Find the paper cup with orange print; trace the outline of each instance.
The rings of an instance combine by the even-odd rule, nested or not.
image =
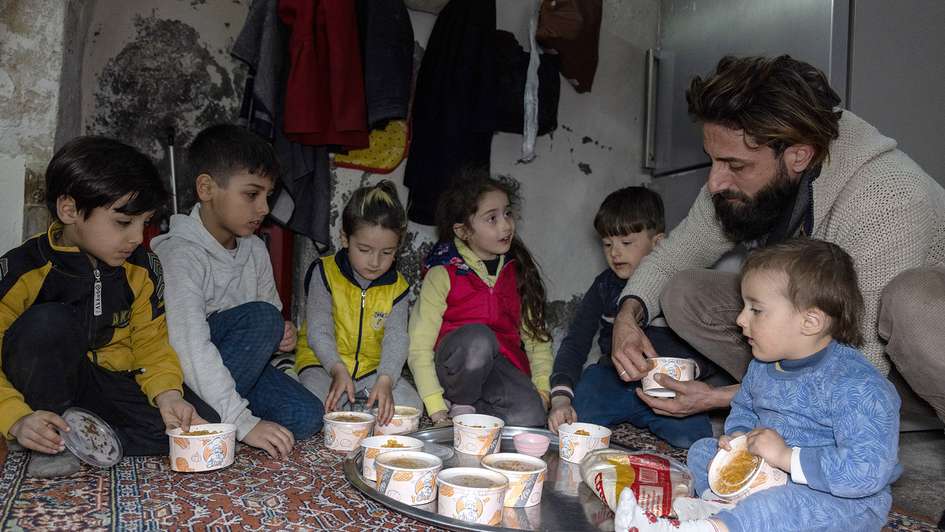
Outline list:
[[[479,414],[463,414],[453,418],[454,449],[462,453],[480,456],[497,452],[500,446],[502,430],[505,424],[503,420],[497,417]]]
[[[323,419],[324,423],[323,431],[325,444],[329,449],[341,451],[351,451],[357,449],[361,441],[370,435],[376,419],[371,413],[348,411],[336,411],[324,415]]]
[[[189,431],[184,432],[180,427],[165,432],[169,436],[170,450],[169,456],[172,470],[180,472],[205,472],[224,468],[234,463],[235,453],[236,427],[232,424],[219,423],[211,424],[192,425]]]
[[[374,431],[375,435],[392,434],[405,434],[418,431],[421,412],[416,408],[408,406],[395,406],[394,416],[387,425],[375,425]]]
[[[787,483],[787,474],[783,471],[773,467],[760,457],[750,454],[747,448],[747,437],[743,435],[731,440],[730,444],[731,450],[720,448],[710,464],[708,475],[710,487],[715,494],[727,501],[736,502],[756,492],[769,488],[783,485]]]
[[[503,503],[508,485],[508,480],[503,474],[485,469],[477,468],[458,467],[442,471],[438,479],[439,489],[437,510],[438,514],[470,523],[489,525],[497,525],[502,521]]]
[[[558,430],[559,436],[559,456],[564,460],[574,463],[580,463],[588,453],[594,450],[609,447],[612,431],[604,426],[578,422],[559,426]]]
[[[536,505],[540,503],[542,495],[543,484],[546,477],[547,465],[542,459],[516,453],[496,453],[485,456],[481,462],[483,468],[501,473],[509,480],[509,486],[505,494],[504,507],[527,507]]]
[[[662,387],[654,378],[656,374],[665,374],[679,381],[690,381],[698,378],[699,372],[699,367],[693,360],[684,358],[664,357],[649,358],[648,361],[652,368],[644,377],[641,382],[642,387],[645,393],[651,396],[658,397],[675,397],[675,392]]]
[[[420,451],[423,447],[423,442],[415,438],[399,435],[383,435],[365,438],[360,444],[363,450],[362,465],[362,474],[365,479],[372,481],[376,480],[374,463],[377,456],[388,452],[409,450],[414,451]]]
[[[393,451],[376,456],[374,467],[376,472],[376,488],[378,492],[401,502],[411,505],[420,505],[428,503],[435,499],[437,491],[437,476],[443,465],[442,460],[434,455],[427,453],[415,451]]]

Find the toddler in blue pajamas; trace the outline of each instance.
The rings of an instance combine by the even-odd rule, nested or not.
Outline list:
[[[743,266],[741,285],[744,307],[737,321],[752,348],[754,358],[732,404],[722,437],[698,440],[689,450],[688,465],[695,479],[698,495],[708,490],[708,467],[719,447],[728,449],[731,439],[747,433],[749,451],[789,474],[788,484],[753,493],[733,506],[706,519],[684,521],[656,519],[642,511],[629,488],[622,492],[615,522],[617,530],[754,531],[857,531],[880,530],[885,523],[892,501],[890,486],[902,472],[897,458],[900,400],[894,388],[854,347],[862,341],[859,328],[863,304],[851,258],[837,245],[815,240],[796,239],[754,252]]]

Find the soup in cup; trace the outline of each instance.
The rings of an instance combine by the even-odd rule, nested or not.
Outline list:
[[[503,503],[508,484],[507,478],[501,473],[480,468],[457,467],[442,471],[439,478],[438,513],[443,516],[471,523],[487,525],[498,525],[502,519]]]
[[[395,406],[395,412],[393,417],[387,425],[375,425],[374,430],[375,435],[392,434],[407,434],[418,430],[421,413],[419,409],[408,406]]]
[[[559,438],[559,455],[564,460],[579,464],[588,453],[594,450],[609,447],[610,438],[612,431],[605,427],[599,425],[577,422],[558,426]]]
[[[459,452],[479,456],[497,452],[501,442],[501,433],[505,424],[503,420],[497,417],[479,414],[463,414],[453,418],[454,449]]]
[[[481,462],[483,468],[503,474],[510,482],[504,498],[504,507],[527,507],[539,504],[542,496],[542,490],[547,470],[547,464],[539,458],[517,453],[498,453],[485,456]]]
[[[401,502],[411,505],[420,505],[428,503],[435,499],[437,490],[437,476],[443,464],[441,459],[431,454],[417,451],[391,451],[377,456],[374,463],[376,482],[376,488],[378,492]]]
[[[363,450],[362,463],[362,474],[364,478],[371,481],[375,481],[375,469],[374,464],[376,457],[387,452],[408,450],[413,451],[420,451],[424,445],[422,441],[417,439],[401,435],[381,435],[365,438],[360,444]]]
[[[357,449],[361,441],[370,434],[375,422],[375,418],[372,414],[364,412],[342,411],[327,413],[323,418],[324,424],[324,438],[326,447],[333,450],[344,451],[351,451]]]

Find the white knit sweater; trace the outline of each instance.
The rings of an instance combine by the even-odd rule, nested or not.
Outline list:
[[[854,259],[865,304],[863,331],[865,342],[862,351],[874,366],[885,374],[890,370],[877,329],[879,302],[882,290],[890,280],[905,269],[945,263],[945,190],[897,147],[896,141],[882,135],[872,126],[849,111],[844,111],[839,123],[839,137],[830,144],[829,158],[813,185],[813,237],[835,243],[845,249]],[[716,217],[710,195],[704,185],[687,216],[644,260],[628,282],[621,296],[637,296],[645,303],[649,317],[660,314],[659,296],[670,279],[679,271],[710,266],[736,244],[726,238]]]

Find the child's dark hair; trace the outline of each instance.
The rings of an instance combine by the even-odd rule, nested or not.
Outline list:
[[[400,241],[404,237],[407,225],[406,215],[393,182],[385,179],[372,186],[361,187],[354,192],[344,208],[342,215],[342,229],[349,237],[363,226],[380,226],[396,233]]]
[[[97,207],[109,207],[121,199],[130,195],[129,201],[116,210],[124,214],[136,215],[162,208],[169,199],[169,195],[152,161],[136,148],[113,139],[97,136],[82,136],[69,141],[56,152],[46,169],[46,205],[52,215],[58,219],[57,200],[63,196],[71,196],[75,201],[77,210],[87,219]]]
[[[225,187],[233,174],[244,171],[257,176],[265,176],[274,179],[278,177],[280,169],[276,154],[270,143],[258,135],[242,127],[230,124],[219,124],[205,128],[193,140],[187,150],[187,157],[193,177],[203,174],[209,175],[220,185]]]
[[[507,182],[492,177],[486,170],[468,169],[455,179],[449,188],[441,195],[436,212],[437,233],[439,241],[450,241],[456,237],[452,225],[459,223],[468,225],[471,218],[477,211],[480,198],[489,191],[498,191],[506,194],[513,209],[521,203],[517,187]],[[522,320],[535,339],[541,341],[551,341],[551,335],[545,322],[546,293],[539,267],[517,234],[512,239],[509,255],[518,263],[517,290],[522,303]]]
[[[787,277],[786,297],[798,311],[816,307],[831,318],[828,333],[839,342],[855,346],[862,346],[863,338],[860,327],[864,306],[863,299],[857,283],[857,274],[851,257],[840,247],[835,244],[819,240],[803,238],[797,238],[754,251],[746,260],[741,273],[742,278],[757,271],[783,272]]]
[[[644,231],[652,231],[656,234],[665,232],[665,220],[663,203],[659,194],[649,189],[639,186],[630,186],[614,191],[607,196],[600,206],[594,220],[594,226],[600,238],[621,236]]]

